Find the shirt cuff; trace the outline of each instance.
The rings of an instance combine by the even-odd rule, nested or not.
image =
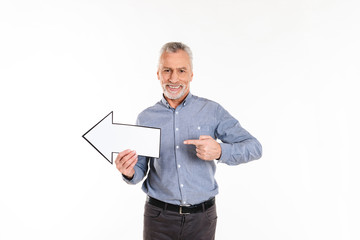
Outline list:
[[[221,163],[226,163],[231,157],[231,148],[232,148],[231,144],[224,143],[220,143],[221,149],[221,156],[218,162]]]
[[[128,178],[128,177],[122,174],[122,177],[125,182],[129,184],[135,184],[135,183],[134,179],[135,181],[136,170],[132,178]]]

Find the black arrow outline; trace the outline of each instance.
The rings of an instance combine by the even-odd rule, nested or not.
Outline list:
[[[85,140],[101,154],[109,163],[113,164],[113,153],[120,153],[118,152],[111,152],[111,161],[96,147],[84,136],[87,134],[99,124],[111,114],[112,114],[111,118],[112,120],[112,124],[117,125],[121,125],[139,127],[146,128],[159,129],[160,131],[159,148],[159,152],[160,154],[161,140],[161,128],[152,127],[137,125],[126,124],[114,123],[113,118],[113,111],[112,111],[108,114],[97,123],[84,134],[82,136]],[[156,157],[159,158],[159,156]]]

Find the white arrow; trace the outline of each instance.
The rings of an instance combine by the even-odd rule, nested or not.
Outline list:
[[[155,128],[133,125],[113,123],[113,112],[112,111],[82,136],[86,140],[105,158],[112,164],[113,160],[114,154],[127,149],[135,150],[138,155],[159,158],[160,146],[160,128]]]

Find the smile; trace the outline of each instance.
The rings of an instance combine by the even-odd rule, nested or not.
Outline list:
[[[174,86],[168,85],[169,88],[173,89],[177,89],[181,87],[181,85]]]

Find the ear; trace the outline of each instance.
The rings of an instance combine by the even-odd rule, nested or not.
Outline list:
[[[191,78],[190,82],[192,82],[193,76],[193,71],[191,74]]]
[[[157,76],[158,80],[160,80],[159,69],[157,72]]]

